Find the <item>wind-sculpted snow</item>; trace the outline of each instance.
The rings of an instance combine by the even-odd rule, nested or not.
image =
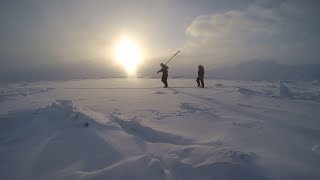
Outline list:
[[[133,135],[142,139],[148,142],[155,143],[166,143],[180,145],[192,144],[192,140],[191,139],[183,138],[183,137],[171,134],[158,131],[155,130],[149,127],[143,125],[139,123],[139,121],[135,118],[129,120],[125,120],[113,115],[112,116],[112,120],[118,124],[119,124],[122,129],[127,133]]]
[[[194,80],[184,79],[174,79],[169,81],[174,87],[162,88],[158,79],[101,79],[60,82],[32,83],[1,85],[0,97],[0,179],[25,179],[29,180],[52,179],[80,180],[89,179],[120,179],[206,180],[216,179],[237,180],[241,179],[264,180],[298,180],[303,179],[318,180],[320,176],[319,172],[320,162],[319,86],[318,82],[255,82],[206,80],[206,88],[196,88]]]
[[[47,107],[30,111],[16,112],[0,118],[3,124],[1,131],[1,145],[2,163],[7,166],[1,168],[1,179],[18,179],[24,177],[23,179],[68,179],[126,179],[130,178],[137,179],[210,179],[214,177],[220,178],[235,179],[239,176],[256,179],[264,177],[251,168],[257,168],[253,165],[256,155],[210,145],[180,136],[158,131],[139,123],[138,119],[129,119],[112,115],[110,119],[102,115],[76,106],[70,101],[60,100]],[[135,155],[125,157],[116,142],[108,139],[112,132],[128,138],[122,139],[129,143],[135,143],[146,148]],[[158,150],[153,147],[162,146],[165,150]],[[107,131],[105,136],[100,135],[103,131]],[[9,172],[20,172],[13,175]],[[6,173],[5,169],[12,169]],[[126,136],[135,136],[137,139]],[[19,164],[24,166],[17,166]]]
[[[2,165],[6,165],[1,167],[0,179],[53,179],[65,176],[65,170],[69,168],[71,169],[76,168],[84,170],[90,170],[104,167],[111,164],[120,159],[121,155],[115,150],[113,146],[98,136],[97,132],[90,128],[87,128],[83,125],[88,122],[93,126],[99,124],[94,120],[81,113],[76,111],[71,101],[58,101],[44,108],[28,111],[17,112],[1,117],[2,126],[0,134],[0,144],[5,145],[0,148]]]

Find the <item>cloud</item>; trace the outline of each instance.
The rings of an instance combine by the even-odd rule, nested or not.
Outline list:
[[[276,16],[271,14],[273,12],[259,12],[260,7],[251,7],[247,11],[241,12],[243,11],[229,11],[222,14],[217,14],[200,16],[195,19],[187,29],[186,33],[194,37],[207,38],[205,37],[214,38],[227,37],[235,33],[273,33],[277,28],[277,24],[281,22],[281,17]]]
[[[245,32],[254,33],[266,33],[270,34],[277,30],[283,19],[280,13],[276,8],[259,6],[260,5],[255,4],[249,6],[244,10],[235,10],[229,11],[219,14],[204,15],[195,18],[195,19],[187,29],[186,32],[189,35],[198,37],[201,36],[220,37],[221,35],[235,33],[247,33]]]
[[[314,29],[319,29],[320,25],[317,21],[314,12],[314,4],[310,3],[302,3],[298,1],[281,1],[277,3],[269,3],[266,1],[261,1],[251,4],[243,10],[232,10],[221,13],[217,13],[199,16],[195,18],[187,28],[186,33],[188,41],[185,45],[186,52],[192,54],[205,55],[213,57],[207,61],[230,61],[254,59],[274,59],[286,61],[299,61],[299,59],[316,59],[320,53],[313,48],[320,44],[319,35],[319,31],[314,31]],[[307,54],[302,52],[309,52]]]

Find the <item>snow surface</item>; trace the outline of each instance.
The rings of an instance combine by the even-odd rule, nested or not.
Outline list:
[[[0,179],[81,179],[165,179],[170,180],[181,179],[186,180],[227,179],[231,180],[248,179],[266,180],[268,179],[291,180],[297,179],[320,180],[320,82],[266,82],[244,81],[221,81],[211,80],[205,81],[207,88],[195,88],[196,82],[192,79],[179,79],[169,80],[170,88],[161,88],[162,84],[159,79],[98,79],[96,80],[78,80],[68,81],[4,84],[0,85]]]

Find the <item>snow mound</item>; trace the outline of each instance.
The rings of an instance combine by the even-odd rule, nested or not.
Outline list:
[[[106,124],[102,124],[102,121],[109,122],[107,119],[101,119],[101,122],[93,118],[82,112],[78,111],[71,101],[62,100],[54,103],[44,108],[34,110],[19,112],[14,112],[3,117],[1,115],[0,119],[3,124],[0,129],[1,159],[5,167],[0,167],[0,179],[49,179],[60,179],[65,176],[69,179],[63,171],[67,169],[80,169],[86,171],[103,168],[121,159],[121,154],[109,143],[99,136],[96,130],[100,127],[107,126]],[[89,127],[84,125],[89,122]]]

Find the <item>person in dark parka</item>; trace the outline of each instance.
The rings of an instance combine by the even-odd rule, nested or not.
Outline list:
[[[168,86],[167,77],[168,79],[168,69],[169,67],[162,63],[160,64],[161,68],[157,73],[158,74],[160,72],[162,72],[162,76],[161,80],[164,84],[165,85],[164,88],[167,88]]]
[[[198,76],[196,80],[196,81],[198,85],[197,87],[200,87],[200,81],[201,83],[201,87],[204,88],[204,71],[205,73],[204,68],[202,65],[199,65],[198,68]]]

